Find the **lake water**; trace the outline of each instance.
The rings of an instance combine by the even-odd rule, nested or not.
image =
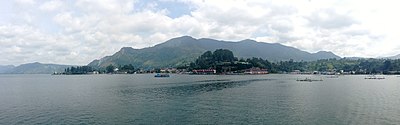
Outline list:
[[[168,78],[154,78],[152,74],[142,75],[91,75],[71,76],[31,75],[0,75],[0,124],[4,125],[23,124],[268,124],[339,125],[358,124],[356,125],[400,124],[400,77],[388,76],[383,80],[367,80],[362,76],[342,76],[338,78],[327,78],[323,76],[286,75],[213,76],[187,75],[172,75]],[[297,82],[296,79],[303,79],[307,77],[317,79],[321,78],[325,81],[311,82]]]

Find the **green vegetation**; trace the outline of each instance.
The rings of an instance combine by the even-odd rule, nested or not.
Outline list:
[[[119,68],[119,71],[128,73],[129,74],[133,74],[135,71],[135,69],[133,65],[131,64],[127,65],[121,66]]]
[[[66,68],[63,73],[59,73],[61,74],[72,75],[86,74],[101,73],[110,73],[127,74],[132,74],[136,71],[132,64],[120,66],[116,67],[116,66],[110,64],[104,69],[97,69],[93,68],[90,66],[78,66],[74,67],[74,66]]]
[[[260,58],[237,59],[230,50],[224,49],[217,49],[215,52],[208,51],[198,57],[198,59],[192,63],[187,67],[178,67],[180,68],[188,68],[189,70],[196,69],[216,69],[217,73],[228,72],[236,72],[241,70],[248,69],[254,67],[265,69],[272,73],[286,73],[295,71],[308,72],[339,72],[353,74],[400,74],[400,59],[395,60],[385,59],[361,59],[355,60],[343,58],[344,59],[325,59],[314,61],[297,61],[297,62],[293,60],[276,62],[272,63],[267,60]]]
[[[109,64],[106,68],[106,73],[113,73],[115,68],[114,66],[110,64],[110,66]]]
[[[206,52],[198,58],[195,62],[196,63],[190,64],[194,67],[191,68],[198,69],[203,69],[214,68],[218,65],[222,63],[232,63],[238,59],[234,57],[232,52],[229,50],[223,49],[219,49],[213,52],[215,53],[210,52],[212,51],[208,51]]]
[[[325,59],[316,61],[306,62],[281,61],[277,63],[273,63],[274,70],[277,71],[290,72],[294,70],[298,70],[307,72],[318,71],[325,72],[323,71],[330,72],[338,72],[342,70],[343,72],[347,72],[355,74],[375,74],[379,73],[386,74],[399,74],[400,68],[400,61],[399,59],[395,60],[385,59],[363,59],[353,60],[344,58],[342,59]]]
[[[65,69],[63,74],[71,75],[80,74],[88,74],[89,72],[93,72],[93,71],[92,67],[88,66],[76,66],[78,67],[71,66],[73,67],[69,67]]]
[[[133,65],[132,64],[120,66],[116,67],[116,66],[110,64],[110,65],[107,66],[104,72],[107,73],[111,73],[126,74],[133,74],[135,71],[135,69]]]
[[[243,59],[238,60],[238,58],[234,57],[233,52],[229,50],[225,49],[218,49],[213,52],[209,51],[208,51],[203,54],[194,62],[190,64],[189,69],[215,69],[218,73],[231,72],[235,73],[242,72],[243,70],[255,67],[266,69],[264,68],[270,68],[271,64],[267,60],[263,60],[260,58],[253,58],[245,60]]]

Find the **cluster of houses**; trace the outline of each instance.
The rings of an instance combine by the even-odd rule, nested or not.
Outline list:
[[[191,71],[187,69],[168,68],[163,68],[161,69],[157,69],[145,70],[141,69],[136,71],[135,74],[139,74],[154,73],[170,73],[183,74],[187,74],[204,75],[223,74],[227,75],[234,74],[240,75],[241,74],[248,74],[252,75],[261,74],[267,74],[269,73],[267,69],[257,68],[250,68],[245,70],[237,71],[233,71],[218,73],[216,69],[201,69],[191,70]],[[118,70],[116,70],[116,73],[119,74],[128,74],[125,72],[118,72]]]
[[[254,68],[255,67],[248,69],[239,71],[235,71],[223,72],[221,74],[231,75],[229,74],[236,75],[234,74],[238,75],[242,74],[255,75],[267,74],[269,73],[267,69],[258,68]],[[208,75],[213,74],[217,74],[217,71],[214,69],[200,69],[196,70],[191,70],[193,71],[189,73],[191,74]]]
[[[151,69],[147,70],[143,69],[131,70],[121,70],[118,68],[114,68],[110,74],[139,74],[158,73],[168,73],[185,74],[204,75],[211,75],[215,74],[228,75],[252,75],[263,74],[267,74],[269,73],[267,69],[266,69],[254,67],[249,69],[234,71],[228,70],[226,69],[219,72],[218,73],[216,69],[198,69],[194,70],[184,69],[171,68]],[[68,74],[64,72],[54,72],[53,75],[67,75],[92,74],[104,74],[107,72],[101,72],[94,70],[93,71],[81,73],[77,74],[78,73],[72,74]]]
[[[290,74],[312,74],[327,75],[349,75],[358,73],[355,71],[351,71],[347,72],[343,70],[340,70],[336,71],[338,70],[322,71],[315,71],[311,72],[296,70],[292,70],[294,71],[287,73]]]

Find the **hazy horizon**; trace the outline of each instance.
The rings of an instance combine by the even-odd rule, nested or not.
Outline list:
[[[105,56],[113,54],[123,47],[143,48],[153,46],[173,38],[187,35],[196,38],[207,38],[230,41],[238,41],[246,39],[251,39],[261,42],[278,43],[312,53],[320,51],[330,51],[341,57],[364,57],[371,58],[392,56],[400,54],[400,37],[396,31],[400,28],[400,18],[396,16],[396,12],[400,11],[395,1],[386,0],[380,1],[371,1],[351,0],[347,1],[335,0],[320,1],[308,0],[291,1],[287,0],[274,1],[270,0],[241,0],[223,1],[215,0],[211,1],[203,0],[152,0],[146,1],[142,0],[96,1],[87,0],[83,1],[69,1],[53,0],[47,1],[35,0],[0,1],[0,57],[0,65],[17,65],[34,62],[79,65],[85,65],[95,59],[99,59]]]

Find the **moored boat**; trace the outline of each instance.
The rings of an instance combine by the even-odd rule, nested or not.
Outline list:
[[[339,78],[339,76],[337,75],[330,75],[326,76],[326,78]]]
[[[304,82],[308,82],[319,81],[324,81],[321,79],[317,80],[317,79],[306,78],[304,79],[297,79],[296,81]]]
[[[379,79],[377,80],[385,79],[385,77],[381,76],[383,77],[379,77],[374,75],[370,75],[364,78],[365,79]]]
[[[162,74],[158,73],[153,77],[170,77],[170,75],[168,74]]]

